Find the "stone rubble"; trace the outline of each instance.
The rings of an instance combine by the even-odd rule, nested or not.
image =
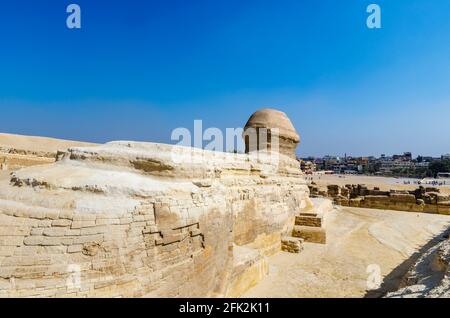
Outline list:
[[[349,185],[342,187],[335,185],[327,185],[327,192],[321,192],[315,184],[309,186],[312,197],[321,196],[327,196],[333,199],[334,203],[343,206],[378,209],[429,213],[450,215],[450,196],[441,194],[439,189],[432,187],[420,187],[413,191],[401,190],[380,191],[380,188],[369,189],[364,185]]]

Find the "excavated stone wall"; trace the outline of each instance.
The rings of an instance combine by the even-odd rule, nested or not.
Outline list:
[[[305,204],[309,191],[300,175],[297,161],[280,154],[275,161],[269,154],[228,154],[160,144],[125,142],[114,142],[96,147],[70,149],[53,164],[26,168],[12,173],[10,179],[0,180],[0,297],[24,296],[73,297],[169,297],[238,296],[261,279],[267,272],[266,256],[280,250],[280,237],[293,230],[294,216]]]
[[[34,152],[32,153],[28,153],[25,151],[19,151],[16,149],[7,149],[0,147],[0,171],[5,171],[16,170],[25,167],[37,165],[49,164],[55,162],[56,154],[42,153],[38,153]]]
[[[429,213],[450,215],[450,196],[441,194],[439,189],[430,187],[420,187],[413,191],[402,191],[398,190],[380,191],[378,188],[370,189],[363,185],[346,185],[344,188],[337,185],[328,185],[326,195],[332,198],[336,204],[344,206],[404,211]],[[311,195],[319,195],[318,187],[310,186]]]

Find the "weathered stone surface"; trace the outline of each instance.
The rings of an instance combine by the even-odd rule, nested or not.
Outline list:
[[[295,223],[295,225],[307,226],[320,227],[322,226],[322,217],[312,216],[299,215],[301,216],[296,216]]]
[[[413,191],[403,191],[393,190],[389,191],[371,190],[363,185],[347,185],[343,188],[336,185],[328,185],[328,190],[326,195],[332,197],[334,202],[339,205],[346,206],[366,208],[381,209],[402,211],[417,212],[432,213],[448,215],[450,212],[448,202],[450,202],[450,196],[442,195],[434,188],[426,188],[420,187]],[[344,192],[345,196],[341,195]]]
[[[305,226],[295,226],[293,230],[292,236],[304,239],[305,242],[318,243],[322,244],[326,244],[326,233],[324,228],[313,227]]]
[[[450,240],[446,239],[437,242],[422,254],[409,270],[403,278],[398,291],[387,293],[386,297],[391,298],[450,298]]]
[[[132,142],[113,142],[97,147],[73,148],[60,155],[56,164],[31,167],[13,172],[10,180],[0,180],[0,277],[7,281],[14,278],[16,285],[0,284],[0,296],[95,297],[179,296],[190,297],[239,295],[247,288],[261,279],[267,271],[265,256],[281,250],[281,237],[291,233],[295,217],[301,212],[309,193],[296,160],[281,153],[275,163],[269,154],[252,153],[248,154],[217,153],[196,149],[159,144]],[[75,273],[80,276],[80,286],[66,286]]]
[[[300,137],[286,114],[278,110],[266,108],[259,110],[252,115],[246,124],[244,130],[244,139],[246,147],[246,153],[262,150],[274,150],[278,151],[284,155],[291,157],[292,159],[296,159],[295,150],[300,141]]]
[[[72,141],[42,137],[26,136],[0,133],[0,171],[5,171],[16,170],[25,167],[37,165],[50,164],[54,162],[60,152],[59,150],[64,150],[70,147],[77,146],[94,146],[94,144]]]
[[[230,282],[225,294],[228,297],[239,297],[250,288],[254,286],[259,282],[267,275],[269,268],[267,260],[259,251],[248,246],[235,246],[233,248],[233,269],[231,275]]]
[[[340,195],[340,190],[339,186],[335,185],[328,185],[327,187],[328,195],[334,197]]]
[[[302,245],[304,240],[301,238],[296,237],[284,236],[281,240],[281,249],[286,252],[293,253],[300,253],[303,249],[303,245]]]

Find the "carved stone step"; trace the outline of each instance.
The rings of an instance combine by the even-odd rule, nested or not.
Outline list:
[[[304,216],[300,215],[295,217],[295,225],[306,226],[318,227],[322,227],[322,219],[321,217],[309,216]]]
[[[304,216],[317,217],[317,213],[301,212],[299,214],[300,216]]]
[[[300,253],[303,249],[303,241],[305,241],[301,238],[289,236],[283,236],[281,239],[281,247],[282,251],[285,251],[291,253]]]
[[[324,228],[316,227],[305,226],[301,226],[295,225],[292,234],[292,236],[304,239],[305,242],[318,243],[322,244],[326,244],[326,233]]]

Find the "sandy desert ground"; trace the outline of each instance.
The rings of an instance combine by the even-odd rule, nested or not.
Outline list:
[[[418,256],[416,253],[434,238],[447,229],[450,224],[450,216],[379,210],[348,208],[338,208],[327,215],[327,245],[304,243],[304,250],[299,254],[293,254],[281,252],[271,257],[269,261],[269,275],[259,284],[248,291],[243,297],[352,297],[379,296],[387,290],[395,290],[400,280]],[[367,282],[374,273],[378,265],[385,282],[379,290],[368,292],[367,287]]]
[[[91,143],[59,139],[44,137],[30,136],[10,134],[0,133],[0,147],[11,148],[37,152],[47,152],[51,153],[56,152],[59,150],[66,149],[70,147],[79,146],[92,146],[96,144]]]
[[[96,144],[83,142],[64,140],[52,138],[6,134],[0,133],[0,163],[6,161],[9,170],[16,170],[23,167],[53,163],[56,157],[57,151],[63,151],[70,147],[81,146],[92,146]]]
[[[5,179],[9,178],[9,172],[7,171],[0,171],[0,181]]]

